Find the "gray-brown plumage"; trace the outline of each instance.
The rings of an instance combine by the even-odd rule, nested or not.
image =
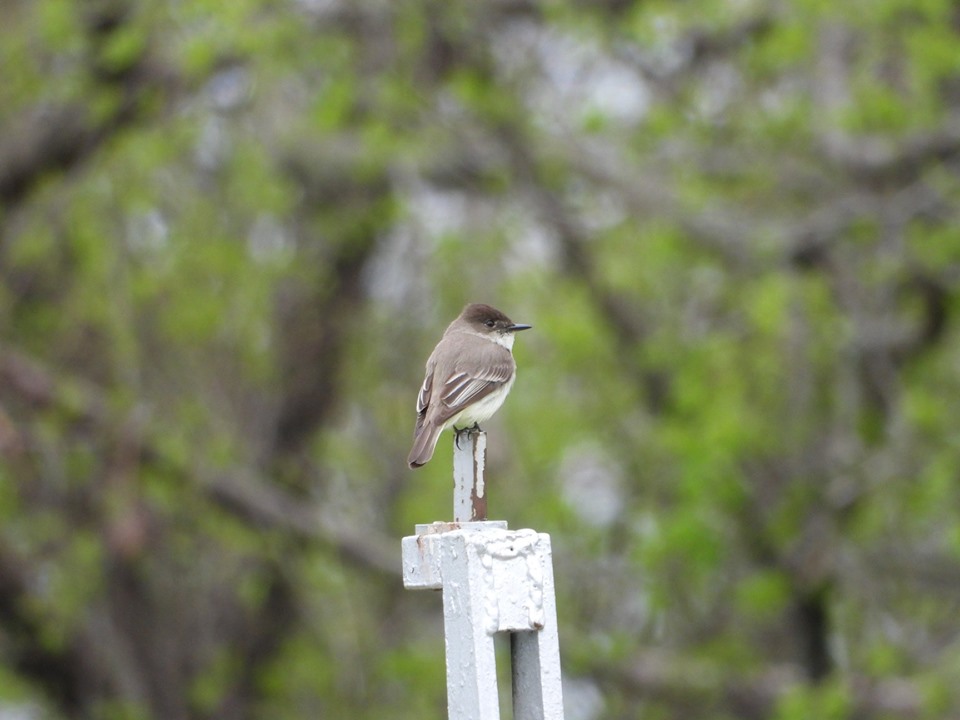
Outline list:
[[[420,467],[431,459],[440,434],[449,427],[459,430],[477,425],[491,417],[502,404],[515,380],[516,366],[512,353],[514,333],[531,326],[515,323],[499,310],[484,304],[471,304],[449,325],[427,362],[425,376],[416,403],[417,413],[413,446],[408,457],[410,468]]]

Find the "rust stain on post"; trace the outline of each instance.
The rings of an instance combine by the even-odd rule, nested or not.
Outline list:
[[[484,483],[484,471],[486,452],[486,434],[481,431],[472,431],[466,430],[455,436],[454,449],[454,522],[486,521],[487,517],[487,504]]]
[[[470,496],[471,502],[471,520],[476,521],[483,521],[487,519],[487,500],[484,476],[486,448],[486,433],[479,432],[472,438],[473,464],[473,483]]]
[[[475,488],[474,491],[471,495],[472,509],[472,521],[483,521],[487,519],[487,503],[486,498],[477,496]]]

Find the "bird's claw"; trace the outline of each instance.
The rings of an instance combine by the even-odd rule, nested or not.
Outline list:
[[[469,434],[477,432],[481,432],[481,429],[476,421],[472,426],[465,428],[458,429],[454,427],[455,435],[455,443],[457,450],[461,449],[459,443],[460,438],[461,434]]]

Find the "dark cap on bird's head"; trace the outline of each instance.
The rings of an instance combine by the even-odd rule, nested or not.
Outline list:
[[[503,313],[490,305],[479,303],[466,305],[455,323],[461,320],[476,330],[482,332],[492,332],[496,331],[502,333],[519,331],[532,328],[531,325],[515,323]]]

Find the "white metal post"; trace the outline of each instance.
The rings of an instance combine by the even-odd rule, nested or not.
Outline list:
[[[441,541],[441,571],[444,585],[443,596],[445,644],[446,655],[448,720],[499,720],[499,702],[494,643],[485,605],[489,595],[482,587],[484,581],[483,572],[476,561],[476,548],[469,542],[470,536],[482,532],[460,531],[449,532]]]
[[[483,498],[481,519],[486,515],[486,499],[483,484],[485,436],[481,431],[461,435],[455,449],[454,522],[416,526],[416,535],[402,538],[404,586],[410,589],[443,589],[443,598],[449,720],[500,720],[494,645],[494,635],[499,632],[511,633],[514,720],[563,720],[561,676],[550,536],[530,530],[509,530],[505,522],[479,520],[477,498]]]
[[[453,460],[454,472],[454,493],[453,518],[454,522],[473,522],[487,520],[487,501],[484,477],[486,454],[486,433],[481,431],[467,430],[455,435]]]
[[[542,615],[543,625],[536,631],[516,631],[511,636],[512,687],[514,720],[544,720],[554,718],[563,719],[562,687],[559,660],[559,637],[556,612],[552,559],[549,534],[539,534],[542,576]]]

